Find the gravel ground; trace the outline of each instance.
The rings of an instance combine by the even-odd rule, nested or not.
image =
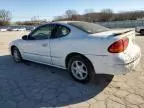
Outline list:
[[[143,56],[144,54],[144,37],[137,35],[136,37],[136,41],[140,46],[142,50],[142,57],[141,62],[137,68],[136,71],[129,73],[125,75],[114,76],[106,75],[98,75],[96,81],[95,79],[95,84],[81,84],[73,80],[69,75],[67,71],[52,67],[31,62],[27,62],[20,64],[14,63],[8,51],[8,43],[13,40],[25,34],[28,34],[28,32],[0,32],[0,108],[35,108],[58,107],[69,107],[80,108],[78,107],[85,108],[144,108],[144,74],[143,70],[144,68],[143,64],[144,60]]]

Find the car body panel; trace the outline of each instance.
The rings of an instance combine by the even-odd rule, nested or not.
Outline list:
[[[28,40],[28,41],[20,39],[19,42],[14,46],[17,46],[21,53],[22,53],[22,57],[25,59],[29,60],[29,59],[34,61],[45,62],[51,64],[50,50],[49,45],[49,40],[43,40],[45,41],[41,40],[37,40],[37,41],[32,40]]]

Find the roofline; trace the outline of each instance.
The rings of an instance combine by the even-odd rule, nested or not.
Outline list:
[[[65,23],[65,24],[73,22],[84,22],[82,21],[53,21],[53,23]]]

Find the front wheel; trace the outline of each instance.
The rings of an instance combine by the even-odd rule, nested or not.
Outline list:
[[[12,55],[15,62],[18,63],[22,62],[22,59],[20,51],[19,52],[18,48],[14,47],[12,50]]]
[[[92,65],[87,59],[80,56],[74,56],[76,57],[71,57],[73,58],[69,61],[68,65],[68,69],[72,77],[77,81],[84,83],[89,82],[95,75],[94,69],[93,69]]]

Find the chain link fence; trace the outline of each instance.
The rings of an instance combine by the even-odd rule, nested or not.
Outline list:
[[[96,22],[96,23],[109,28],[134,28],[138,26],[144,26],[144,20],[130,20],[126,21],[119,21],[105,22]]]

